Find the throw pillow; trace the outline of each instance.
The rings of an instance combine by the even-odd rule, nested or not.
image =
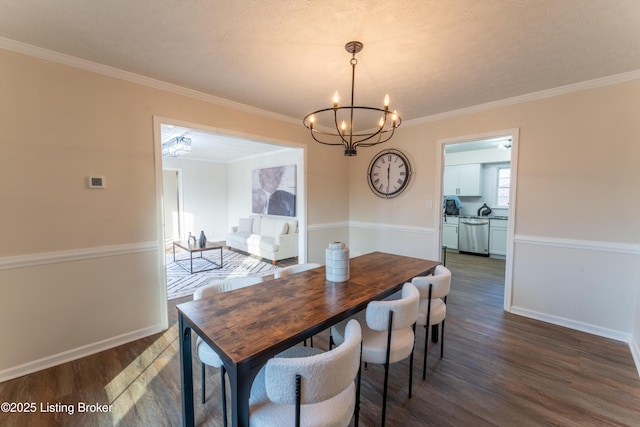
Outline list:
[[[240,218],[239,221],[238,232],[247,233],[251,233],[252,229],[253,222],[253,218]]]

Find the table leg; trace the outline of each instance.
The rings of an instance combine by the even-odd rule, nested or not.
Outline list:
[[[181,374],[181,382],[182,410],[183,426],[188,427],[194,426],[194,411],[193,388],[192,359],[191,332],[191,328],[185,325],[182,313],[179,313],[178,321],[180,352]]]
[[[257,371],[253,372],[247,367],[241,365],[239,366],[232,366],[227,368],[230,382],[232,405],[232,427],[249,427],[249,401],[252,383]]]

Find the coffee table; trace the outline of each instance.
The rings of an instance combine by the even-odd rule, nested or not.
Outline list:
[[[223,266],[223,256],[222,249],[227,243],[223,241],[211,242],[208,241],[204,247],[199,247],[196,243],[196,245],[191,244],[187,241],[173,241],[173,261],[178,265],[191,273],[191,274],[216,269],[221,269]],[[194,271],[193,268],[194,253],[199,253],[200,257],[195,257],[205,261],[213,267],[208,268],[204,268]],[[203,256],[203,252],[215,250],[220,249],[220,262],[219,264]],[[180,259],[176,259],[176,247],[189,252],[189,258]],[[189,263],[189,268],[182,264],[188,261]]]

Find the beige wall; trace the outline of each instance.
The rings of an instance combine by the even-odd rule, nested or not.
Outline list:
[[[203,101],[7,51],[0,50],[0,127],[3,131],[0,165],[2,239],[0,243],[0,322],[5,325],[20,322],[20,328],[1,329],[0,381],[160,330],[165,326],[164,292],[159,261],[153,116],[159,116],[193,123],[261,140],[305,145],[309,261],[322,261],[322,251],[331,240],[347,240],[353,253],[385,250],[417,256],[435,257],[437,217],[440,213],[435,186],[439,139],[514,128],[520,128],[512,306],[514,312],[620,339],[639,339],[640,275],[631,265],[640,265],[639,139],[640,80],[603,87],[448,119],[401,127],[390,146],[404,150],[415,168],[408,191],[396,199],[384,200],[373,196],[366,183],[366,169],[376,149],[361,149],[357,158],[344,158],[338,148],[309,143],[309,137],[300,123],[292,123],[219,106]],[[84,179],[93,174],[106,176],[106,190],[86,190]],[[592,274],[594,264],[610,276]]]
[[[225,130],[239,136],[259,136],[261,140],[289,142],[305,146],[308,136],[301,125],[214,105],[204,101],[0,49],[0,127],[3,131],[0,176],[2,198],[0,254],[0,322],[6,325],[20,323],[20,328],[3,328],[0,334],[0,381],[162,330],[166,323],[166,310],[163,306],[165,288],[159,263],[155,157],[154,146],[154,115]],[[347,162],[328,147],[313,144],[307,148],[307,157],[325,161],[311,162],[307,169],[310,221],[348,221],[348,187],[336,184],[348,181]],[[84,180],[90,175],[105,175],[107,187],[103,190],[88,190]],[[80,326],[83,333],[73,333]]]
[[[513,264],[513,299],[507,302],[513,312],[617,339],[637,341],[640,282],[640,199],[639,195],[640,169],[637,165],[640,154],[640,121],[634,118],[640,109],[640,79],[627,82],[538,100],[463,116],[401,128],[389,147],[401,149],[409,156],[415,171],[411,184],[404,194],[394,199],[386,200],[375,197],[367,187],[366,172],[370,160],[378,150],[364,152],[351,164],[350,215],[351,223],[366,224],[370,233],[352,227],[350,242],[351,247],[383,250],[396,246],[404,229],[404,246],[414,252],[422,250],[435,257],[433,239],[429,239],[429,229],[434,231],[440,203],[435,200],[439,151],[438,140],[519,128],[519,145]],[[380,240],[381,230],[376,224],[394,224],[394,235]],[[434,210],[426,207],[429,200],[433,201]],[[424,233],[409,233],[416,228]]]

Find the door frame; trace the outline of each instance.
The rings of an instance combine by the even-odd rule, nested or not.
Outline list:
[[[299,231],[298,236],[298,258],[300,263],[306,262],[307,254],[307,146],[301,143],[242,132],[153,115],[153,132],[156,204],[156,210],[158,253],[158,259],[159,295],[161,295],[161,324],[168,328],[168,318],[167,309],[168,305],[167,292],[166,261],[164,250],[165,233],[163,205],[162,201],[163,193],[163,171],[161,129],[161,125],[171,125],[201,130],[215,134],[231,137],[249,139],[267,144],[278,145],[299,150],[298,165],[296,169],[297,187],[297,218]]]
[[[438,139],[437,144],[438,153],[436,163],[436,201],[443,201],[444,150],[447,145],[461,143],[470,142],[503,137],[511,138],[511,177],[510,182],[509,217],[507,233],[507,253],[505,261],[505,273],[504,296],[503,307],[505,311],[511,312],[513,288],[513,280],[514,242],[516,218],[516,204],[518,160],[519,134],[519,128],[513,128],[511,129],[501,130],[484,133]],[[442,215],[436,214],[436,235],[434,253],[441,253],[442,241]]]

